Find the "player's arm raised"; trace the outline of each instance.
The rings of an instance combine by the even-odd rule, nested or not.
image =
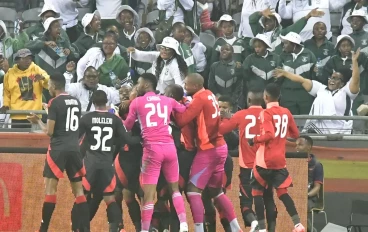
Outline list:
[[[124,125],[127,130],[130,131],[134,125],[135,121],[136,121],[137,117],[136,111],[137,99],[134,99],[131,103],[129,107],[129,112],[127,117],[125,121],[124,120]]]
[[[269,141],[275,138],[275,128],[273,124],[273,117],[270,113],[266,111],[262,111],[260,115],[261,121],[261,135],[256,136],[253,138],[253,142],[256,143],[264,143]]]
[[[275,69],[274,73],[273,71],[273,75],[275,78],[279,78],[284,77],[289,79],[294,82],[301,83],[304,89],[308,92],[310,92],[312,88],[312,81],[308,79],[306,79],[296,74],[291,73],[286,71],[282,69]]]
[[[193,99],[193,100],[186,110],[182,113],[177,113],[175,114],[176,124],[180,127],[182,127],[186,125],[192,121],[201,111],[203,108],[203,99]]]

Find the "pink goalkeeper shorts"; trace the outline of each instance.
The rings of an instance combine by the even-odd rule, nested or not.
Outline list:
[[[161,169],[162,169],[164,176],[168,183],[178,182],[179,178],[179,170],[178,161],[175,144],[146,144],[143,148],[143,154],[141,172],[141,176],[140,178],[141,184],[157,184]]]
[[[227,156],[228,152],[227,145],[222,146],[203,151],[201,150],[198,151],[193,161],[191,168],[189,181],[198,188],[203,190],[206,186],[213,188],[221,188],[223,184],[224,166]]]

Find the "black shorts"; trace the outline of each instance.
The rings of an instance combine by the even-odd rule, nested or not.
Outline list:
[[[49,149],[47,153],[46,158],[43,174],[43,177],[50,178],[58,179],[64,177],[63,172],[65,170],[70,181],[75,182],[81,181],[83,176],[85,175],[85,170],[83,166],[83,163],[81,155],[79,151],[63,151],[51,150]]]
[[[115,159],[114,163],[115,171],[117,179],[117,183],[118,187],[123,189],[124,188],[130,190],[131,192],[138,193],[140,188],[140,183],[139,179],[141,171],[141,155],[139,154],[131,154],[134,152],[132,151],[122,151],[122,149]],[[136,155],[140,157],[132,157],[133,156],[131,155]]]
[[[86,171],[86,174],[82,181],[85,192],[104,193],[106,196],[111,194],[115,191],[116,183],[116,179],[114,167],[111,165],[105,165],[107,164],[102,165],[93,158],[85,158],[84,163]]]
[[[231,156],[229,154],[225,162],[224,169],[224,174],[225,174],[223,178],[223,187],[226,189],[231,189],[232,176],[233,170],[233,161]]]
[[[265,169],[261,167],[257,166],[256,165],[253,169],[252,182],[252,188],[255,189],[259,190],[263,190],[269,186],[269,185],[277,189],[284,188],[292,187],[292,180],[287,169],[286,168],[274,170],[272,169]]]

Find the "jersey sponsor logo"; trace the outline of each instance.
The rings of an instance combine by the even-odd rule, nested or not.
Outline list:
[[[323,54],[327,56],[328,54],[328,49],[323,49]]]
[[[234,69],[231,69],[230,72],[231,75],[234,75],[235,71]]]
[[[270,65],[273,67],[275,67],[275,61],[270,61]]]
[[[302,56],[301,58],[303,62],[307,62],[308,61],[308,57],[306,56]]]
[[[14,163],[0,163],[0,231],[20,231],[22,228],[22,208],[23,190],[22,192],[23,184],[23,176],[22,165]]]

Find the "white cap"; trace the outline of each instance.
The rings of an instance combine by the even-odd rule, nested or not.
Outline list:
[[[45,30],[44,33],[45,34],[48,30],[50,26],[54,21],[58,21],[60,22],[60,26],[62,26],[62,20],[63,19],[59,18],[49,17],[51,18],[47,18],[43,24]]]
[[[346,39],[350,41],[353,45],[354,46],[355,46],[355,42],[353,38],[348,35],[340,35],[337,37],[336,46],[335,44],[335,49],[336,49],[341,41],[341,40]]]
[[[55,17],[58,18],[60,17],[60,13],[55,9],[53,5],[48,4],[44,4],[44,5],[41,12],[38,16],[39,17],[43,16],[41,15],[48,11],[52,11],[56,14]]]
[[[92,22],[93,18],[95,15],[100,18],[101,18],[100,14],[97,10],[93,13],[86,13],[84,17],[82,19],[81,23],[83,27],[84,32],[86,33],[86,27]]]
[[[217,25],[220,26],[223,20],[224,21],[229,22],[233,22],[234,25],[236,25],[236,21],[232,18],[233,17],[227,14],[225,14],[221,16],[219,20]]]
[[[273,11],[272,12],[272,17],[273,15],[276,19],[279,25],[280,25],[282,20],[280,15],[277,13]],[[260,25],[264,28],[263,22],[262,22],[265,17],[263,16],[262,16],[259,21]]]
[[[188,30],[191,32],[193,39],[192,37],[192,41],[196,43],[200,42],[200,38],[190,26],[186,26],[187,30]]]
[[[152,47],[156,42],[152,31],[148,28],[147,27],[143,27],[143,28],[138,29],[135,34],[134,36],[134,40],[136,44],[138,39],[138,38],[141,33],[144,32],[148,33],[151,38],[151,41],[149,45],[150,46]]]
[[[272,49],[271,43],[269,39],[266,35],[262,34],[257,34],[255,37],[250,40],[250,46],[254,46],[253,45],[256,40],[259,40],[265,43],[268,47],[268,48]]]
[[[128,5],[123,5],[119,7],[116,15],[116,19],[119,24],[123,24],[122,23],[120,19],[120,15],[122,11],[126,10],[132,12],[133,16],[134,16],[133,25],[134,25],[138,26],[139,22],[139,17],[137,12],[132,8]]]
[[[299,34],[298,34],[294,32],[290,32],[285,36],[280,35],[280,38],[283,40],[285,40],[293,43],[296,44],[303,46],[302,44],[302,40]]]
[[[354,10],[351,15],[347,18],[348,23],[349,22],[351,21],[351,17],[356,17],[356,16],[360,17],[364,17],[362,18],[364,19],[366,23],[368,23],[367,14],[364,10],[360,9],[358,10]]]
[[[156,48],[159,50],[161,46],[173,49],[176,53],[178,55],[180,55],[179,48],[179,42],[173,38],[171,37],[165,37],[162,42],[161,44],[156,45]]]

